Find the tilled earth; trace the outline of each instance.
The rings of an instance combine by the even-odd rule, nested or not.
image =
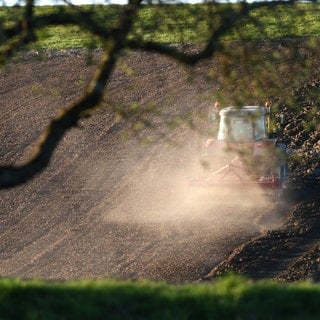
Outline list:
[[[27,184],[0,192],[0,276],[17,276],[25,278],[68,279],[113,277],[123,279],[145,278],[172,282],[199,281],[211,280],[229,271],[239,272],[255,279],[270,278],[286,281],[310,278],[318,281],[320,275],[319,236],[319,130],[303,135],[302,121],[309,104],[297,115],[286,114],[290,120],[282,137],[294,155],[308,154],[302,168],[296,161],[291,164],[291,188],[287,189],[286,201],[276,203],[258,193],[229,194],[227,190],[199,190],[189,187],[188,181],[198,174],[200,153],[204,137],[200,130],[191,130],[188,124],[189,114],[206,113],[212,106],[211,96],[216,88],[202,76],[201,65],[192,75],[190,71],[163,57],[139,52],[123,57],[108,86],[104,107],[67,134],[56,151],[48,168]],[[89,63],[91,57],[82,51],[45,52],[42,56],[30,53],[8,65],[0,72],[1,164],[20,163],[27,159],[41,132],[58,111],[80,95],[92,73],[99,54]],[[116,115],[115,108],[129,106],[134,110],[140,106],[161,108],[162,115],[153,115],[153,127],[137,132],[140,119],[134,118],[135,126]],[[174,126],[171,120],[182,116],[186,121]]]

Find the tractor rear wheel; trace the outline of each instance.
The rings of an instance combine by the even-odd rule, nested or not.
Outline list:
[[[284,194],[284,182],[286,181],[288,172],[287,154],[285,145],[281,144],[280,144],[275,147],[276,160],[276,167],[273,173],[273,178],[275,182],[275,184],[273,188],[272,189],[272,196],[274,200],[279,200],[283,198]]]

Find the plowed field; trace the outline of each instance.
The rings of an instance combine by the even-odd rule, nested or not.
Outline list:
[[[227,271],[235,270],[255,278],[275,278],[283,280],[292,280],[312,277],[319,280],[319,189],[312,188],[312,193],[306,189],[294,194],[281,204],[270,201],[259,194],[231,194],[224,190],[207,190],[203,192],[189,187],[188,181],[197,175],[203,137],[198,130],[191,130],[186,122],[173,127],[167,125],[167,120],[183,114],[186,119],[189,113],[206,113],[212,105],[210,98],[216,88],[201,76],[201,66],[194,72],[190,82],[190,72],[165,57],[139,52],[123,58],[106,90],[105,106],[66,135],[56,151],[48,168],[27,184],[0,192],[0,277],[17,276],[25,278],[68,279],[113,277],[123,279],[145,278],[173,282],[196,281],[202,279],[212,279]],[[28,54],[20,60],[7,66],[0,74],[0,101],[1,137],[0,154],[1,164],[20,163],[26,159],[49,120],[73,99],[79,96],[93,71],[95,62],[90,65],[83,51],[49,52],[42,56]],[[114,106],[131,106],[133,102],[143,106],[154,105],[162,109],[162,115],[153,115],[154,127],[135,134],[133,126],[126,120],[115,115]]]

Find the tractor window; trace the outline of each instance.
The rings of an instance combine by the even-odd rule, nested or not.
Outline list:
[[[254,121],[254,130],[255,140],[258,140],[266,138],[265,127],[264,118],[262,117],[256,117],[256,119]]]
[[[234,142],[249,142],[258,140],[266,138],[266,133],[264,119],[263,117],[252,114],[248,114],[236,115],[231,113],[221,116],[220,122],[218,138],[220,140],[226,140]]]
[[[252,141],[253,139],[253,129],[252,122],[248,119],[244,117],[235,118],[232,118],[230,122],[230,130],[229,128],[230,133],[230,137],[233,141],[238,142],[245,142]]]
[[[233,116],[228,118],[224,117],[221,120],[219,133],[218,140],[227,140],[235,142],[249,142],[255,140],[253,127],[253,123],[247,118],[242,116],[242,117]]]

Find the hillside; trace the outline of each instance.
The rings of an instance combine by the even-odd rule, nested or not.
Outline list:
[[[288,114],[290,121],[282,137],[295,152],[310,152],[303,165],[292,164],[291,179],[298,187],[291,189],[286,203],[280,206],[261,197],[238,198],[225,193],[215,195],[189,190],[188,180],[198,174],[199,157],[206,127],[200,119],[195,120],[198,130],[191,130],[187,123],[191,114],[207,114],[213,104],[212,95],[216,88],[204,78],[204,65],[192,70],[182,68],[172,61],[159,55],[140,52],[123,57],[107,88],[105,106],[67,135],[59,146],[48,168],[28,184],[0,192],[1,211],[0,216],[0,275],[28,278],[65,279],[113,277],[118,278],[142,278],[179,282],[213,279],[226,271],[235,270],[255,278],[274,278],[284,280],[310,278],[319,279],[319,129],[307,134],[299,126],[310,105],[306,104],[300,114]],[[0,73],[1,105],[0,157],[2,164],[22,162],[27,158],[45,125],[61,108],[80,95],[99,59],[99,51],[94,55],[92,65],[87,54],[82,50],[71,51],[48,52],[41,56],[29,53],[9,65]],[[161,109],[162,115],[155,113],[152,117],[153,127],[140,130],[139,113],[135,114],[136,126],[115,114],[116,108],[133,105],[135,109],[139,106]],[[186,121],[175,125],[171,120],[176,117],[183,117]]]

